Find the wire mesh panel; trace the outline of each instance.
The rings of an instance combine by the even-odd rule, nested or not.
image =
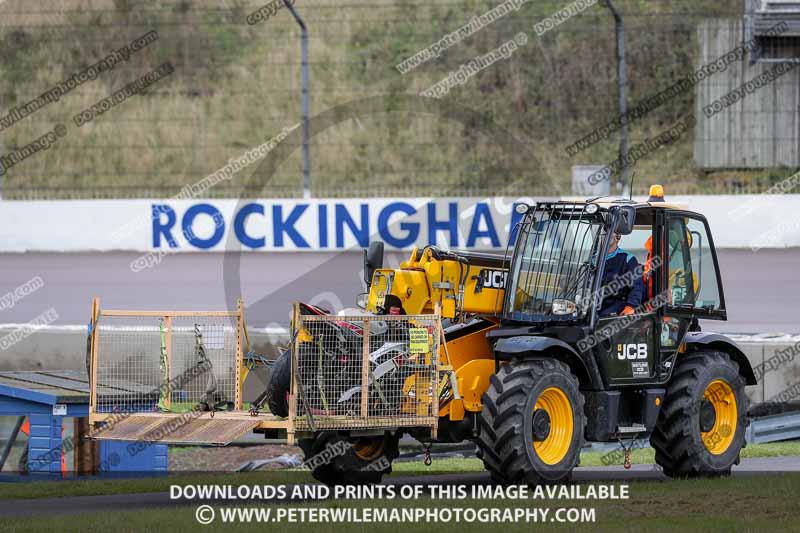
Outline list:
[[[353,316],[303,315],[295,311],[293,364],[295,379],[292,401],[296,417],[294,422],[297,430],[341,429],[436,426],[438,412],[438,375],[437,371],[440,326],[436,315],[376,316]]]
[[[234,408],[236,398],[237,376],[237,319],[233,317],[174,317],[172,321],[171,379],[186,375],[171,392],[171,410],[187,410],[198,404],[217,410]]]
[[[162,383],[164,374],[160,367],[161,337],[159,319],[155,317],[103,317],[97,324],[98,345],[102,347],[102,356],[97,362],[96,392],[97,396],[96,412],[127,412],[155,410],[159,397],[159,389]]]
[[[96,324],[96,339],[93,352],[94,381],[93,400],[94,412],[101,413],[161,412],[170,413],[182,413],[197,409],[204,411],[241,409],[238,375],[241,364],[241,314],[228,312],[163,313],[112,311],[101,311]]]

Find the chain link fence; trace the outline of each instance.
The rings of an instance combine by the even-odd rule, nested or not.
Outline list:
[[[201,194],[205,197],[302,198],[300,123],[300,34],[288,10],[252,17],[264,4],[255,0],[173,2],[106,0],[47,0],[35,3],[8,0],[0,5],[0,162],[3,200],[171,197],[290,127],[295,132],[265,157]],[[402,73],[397,66],[498,6],[496,1],[425,3],[383,0],[312,0],[296,6],[309,28],[312,194],[316,197],[495,196],[499,193],[538,196],[570,194],[573,165],[610,165],[618,155],[619,134],[615,131],[574,154],[566,149],[618,116],[614,19],[600,1],[538,36],[535,27],[565,6],[556,0],[523,3],[441,50],[440,54]],[[700,66],[708,21],[742,21],[744,9],[741,1],[617,0],[626,24],[629,107],[645,102]],[[792,172],[789,168],[704,167],[696,161],[694,129],[634,162],[638,192],[654,181],[664,183],[671,194],[760,192]],[[679,92],[630,123],[630,147],[647,143],[702,106],[693,89]],[[169,63],[175,71],[84,123],[76,118],[163,63]],[[106,70],[91,73],[88,68],[152,31],[158,37]],[[528,40],[507,57],[486,58],[487,54],[522,33]],[[441,99],[427,98],[418,94],[445,79],[451,86]],[[69,90],[53,101],[30,104],[58,86]],[[755,128],[744,131],[741,143],[764,134]]]

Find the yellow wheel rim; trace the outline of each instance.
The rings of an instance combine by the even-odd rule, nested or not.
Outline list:
[[[543,409],[550,416],[550,431],[547,437],[541,441],[534,441],[533,446],[537,455],[545,464],[554,465],[564,459],[570,449],[573,433],[573,412],[571,404],[565,393],[560,389],[552,386],[543,391],[538,398],[533,410]]]
[[[384,447],[384,438],[375,438],[377,439],[361,440],[357,441],[353,446],[354,451],[357,457],[365,461],[371,461],[376,459],[383,453]]]
[[[720,455],[727,451],[734,439],[737,427],[738,413],[735,395],[730,385],[722,380],[715,380],[704,390],[704,400],[710,402],[714,409],[716,417],[713,427],[707,432],[701,432],[701,437],[707,450],[714,455]]]

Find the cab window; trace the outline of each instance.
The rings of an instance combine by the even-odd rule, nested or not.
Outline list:
[[[628,235],[623,236],[619,244],[621,248],[635,256],[640,265],[644,265],[649,257],[648,242],[652,235],[652,227],[649,225],[636,225],[632,233]]]
[[[688,217],[669,217],[666,248],[668,269],[667,294],[669,305],[676,307],[692,307],[709,311],[718,311],[723,309],[719,289],[717,271],[705,221]]]

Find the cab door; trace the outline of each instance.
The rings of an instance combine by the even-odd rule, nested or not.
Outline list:
[[[707,220],[700,214],[678,211],[671,211],[666,214],[666,241],[663,246],[664,252],[663,264],[667,267],[663,269],[662,283],[666,290],[665,315],[690,319],[697,318],[716,320],[727,320],[724,296],[715,248]]]
[[[707,221],[702,215],[681,211],[664,211],[659,217],[657,242],[662,264],[656,282],[658,303],[661,315],[659,336],[661,360],[658,379],[665,382],[671,374],[671,368],[686,335],[692,328],[696,319],[726,320],[725,302],[715,249]]]
[[[656,334],[656,312],[646,312],[636,315],[603,318],[599,319],[597,331],[608,331],[610,335],[601,335],[602,339],[597,347],[601,369],[608,385],[621,385],[653,382],[658,371],[659,353],[659,340]]]
[[[660,355],[659,332],[660,317],[657,309],[652,309],[645,304],[648,300],[647,287],[645,287],[645,294],[638,314],[625,316],[614,316],[598,318],[595,330],[600,341],[595,348],[601,372],[607,384],[611,386],[630,385],[638,385],[656,381],[660,366]],[[635,256],[643,276],[648,256],[646,243],[653,235],[655,224],[635,225],[631,234],[624,237],[620,244],[621,248]]]

